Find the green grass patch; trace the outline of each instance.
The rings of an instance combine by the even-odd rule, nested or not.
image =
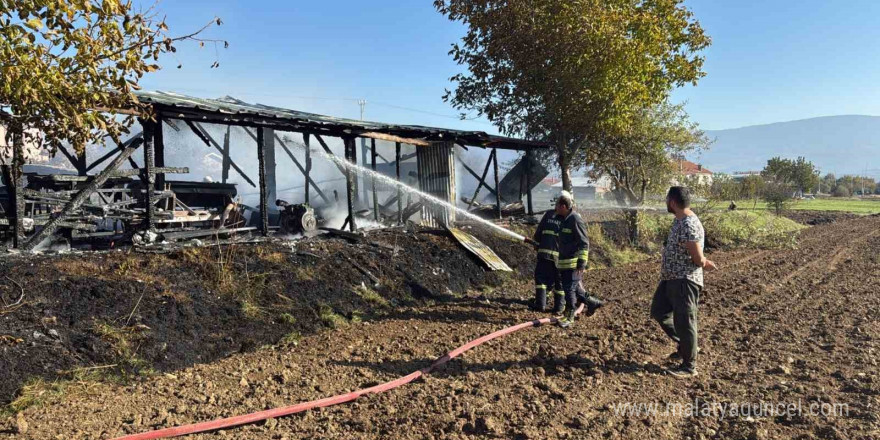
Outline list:
[[[880,213],[880,199],[831,198],[819,198],[811,200],[796,200],[791,203],[789,209],[796,210],[836,211],[867,215]],[[751,201],[741,201],[737,202],[738,209],[761,211],[769,209],[767,204],[760,200],[756,205]]]
[[[319,318],[324,325],[330,328],[339,328],[348,325],[348,322],[345,317],[334,312],[333,308],[325,304],[320,304],[318,312]]]
[[[383,297],[373,289],[369,287],[364,284],[361,284],[355,288],[355,294],[368,303],[376,306],[383,307],[389,307],[389,301]]]
[[[805,226],[787,218],[775,215],[768,211],[725,211],[707,212],[701,219],[709,239],[713,241],[715,245],[732,248],[741,247],[770,248],[776,248],[793,246],[796,242],[797,232],[805,228]]]
[[[776,248],[792,246],[796,243],[797,232],[807,227],[792,220],[774,214],[770,211],[764,210],[751,211],[738,209],[734,211],[720,210],[706,212],[699,217],[706,232],[708,244],[726,248],[752,247],[757,248]],[[661,248],[668,234],[674,218],[671,214],[664,214],[644,212],[640,214],[639,224],[641,245],[652,252]]]
[[[613,267],[632,263],[644,260],[650,257],[650,255],[640,250],[625,246],[621,246],[613,242],[606,237],[600,224],[596,223],[588,224],[587,232],[590,243],[590,262],[588,267],[593,268],[602,268],[607,262],[607,266]]]

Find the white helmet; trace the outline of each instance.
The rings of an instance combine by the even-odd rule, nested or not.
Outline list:
[[[553,199],[553,204],[555,205],[561,200],[568,201],[570,206],[574,206],[574,200],[572,194],[568,191],[562,190],[555,195]]]

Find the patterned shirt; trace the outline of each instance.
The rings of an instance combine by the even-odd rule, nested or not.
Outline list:
[[[703,287],[703,269],[693,263],[692,259],[686,248],[686,242],[698,242],[703,249],[705,235],[704,228],[696,215],[692,215],[679,219],[675,219],[673,223],[662,254],[661,280],[687,279]]]

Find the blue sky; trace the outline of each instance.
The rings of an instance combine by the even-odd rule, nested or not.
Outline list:
[[[447,79],[459,70],[447,53],[451,44],[462,36],[465,28],[435,13],[431,0],[311,1],[166,0],[158,6],[166,14],[173,34],[193,31],[216,15],[225,22],[205,35],[230,41],[229,49],[218,49],[219,69],[208,68],[215,58],[215,49],[182,42],[175,57],[161,59],[164,69],[143,79],[144,89],[176,91],[203,97],[217,97],[228,94],[244,100],[340,116],[359,117],[358,98],[367,99],[365,119],[490,131],[494,128],[484,120],[458,121],[457,111],[441,100],[444,89],[453,87]],[[676,90],[674,100],[687,101],[690,115],[706,129],[719,129],[837,114],[880,114],[880,26],[876,26],[880,2],[813,0],[790,1],[706,0],[687,2],[714,41],[705,54],[707,76],[696,86]]]

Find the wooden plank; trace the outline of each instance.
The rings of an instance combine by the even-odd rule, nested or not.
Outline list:
[[[452,227],[448,227],[447,229],[459,244],[478,258],[492,271],[503,271],[512,272],[512,270],[494,251],[472,235],[460,229]]]
[[[389,134],[374,132],[367,132],[363,133],[357,133],[357,136],[367,138],[397,142],[419,146],[426,147],[431,145],[431,142],[426,140],[411,138],[407,138]]]

